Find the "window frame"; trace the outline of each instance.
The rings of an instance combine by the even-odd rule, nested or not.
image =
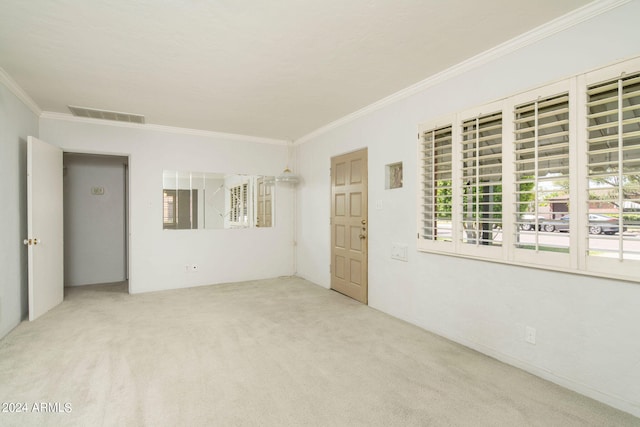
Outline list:
[[[469,109],[424,122],[418,125],[417,154],[417,251],[428,252],[557,271],[640,282],[640,260],[612,258],[589,255],[589,225],[588,134],[588,87],[618,78],[624,73],[628,75],[640,73],[640,56],[591,71],[583,73]],[[568,94],[568,154],[568,212],[570,216],[568,252],[560,251],[556,252],[520,247],[516,246],[519,218],[521,213],[517,207],[515,112],[516,107],[541,99],[551,98],[564,93]],[[462,162],[462,125],[469,118],[498,112],[502,111],[502,245],[471,245],[462,241],[462,205],[463,201]],[[425,184],[423,161],[423,132],[448,126],[452,126],[452,190],[452,241],[427,240],[421,237],[424,221],[423,199]],[[536,157],[536,183],[540,177],[537,173],[540,160]],[[565,169],[562,159],[556,166],[548,166]],[[540,187],[536,187],[535,194],[540,194]]]

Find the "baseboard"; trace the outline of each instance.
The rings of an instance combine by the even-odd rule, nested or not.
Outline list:
[[[16,323],[15,321],[10,323],[9,326],[0,330],[0,341],[10,334],[17,326],[19,326],[22,321],[27,319],[21,319],[23,320],[18,320]]]
[[[458,336],[454,336],[445,332],[437,330],[424,328],[422,325],[416,325],[435,334],[460,344],[505,363],[523,370],[534,375],[578,393],[640,418],[640,405],[626,400],[620,397],[601,392],[587,385],[565,377],[559,376],[547,370],[483,345]]]

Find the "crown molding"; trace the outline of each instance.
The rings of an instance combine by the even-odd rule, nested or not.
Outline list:
[[[633,0],[597,0],[555,19],[470,58],[391,95],[325,125],[295,140],[294,144],[299,145],[309,141],[318,136],[396,102],[416,94],[499,58],[593,18],[632,1]]]
[[[113,121],[103,119],[87,118],[74,116],[70,114],[44,111],[40,114],[40,118],[98,125],[116,127],[120,127],[185,135],[200,136],[230,140],[256,143],[280,145],[290,145],[291,141],[276,139],[236,134],[195,129],[153,124],[143,124]]]
[[[0,82],[4,85],[26,106],[37,116],[41,115],[42,111],[39,107],[33,100],[15,81],[4,69],[0,67]]]

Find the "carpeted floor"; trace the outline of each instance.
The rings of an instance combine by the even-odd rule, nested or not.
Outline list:
[[[296,277],[133,295],[128,295],[122,285],[67,288],[64,303],[34,322],[24,322],[0,342],[0,400],[7,411],[9,403],[27,403],[26,413],[0,413],[0,426],[72,425],[85,426],[522,426],[639,426],[640,420],[473,351]]]

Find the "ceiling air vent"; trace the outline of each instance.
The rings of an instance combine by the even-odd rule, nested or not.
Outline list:
[[[95,109],[83,107],[73,106],[69,105],[68,107],[74,116],[90,118],[109,120],[124,122],[145,124],[145,117],[141,115],[122,112]]]

